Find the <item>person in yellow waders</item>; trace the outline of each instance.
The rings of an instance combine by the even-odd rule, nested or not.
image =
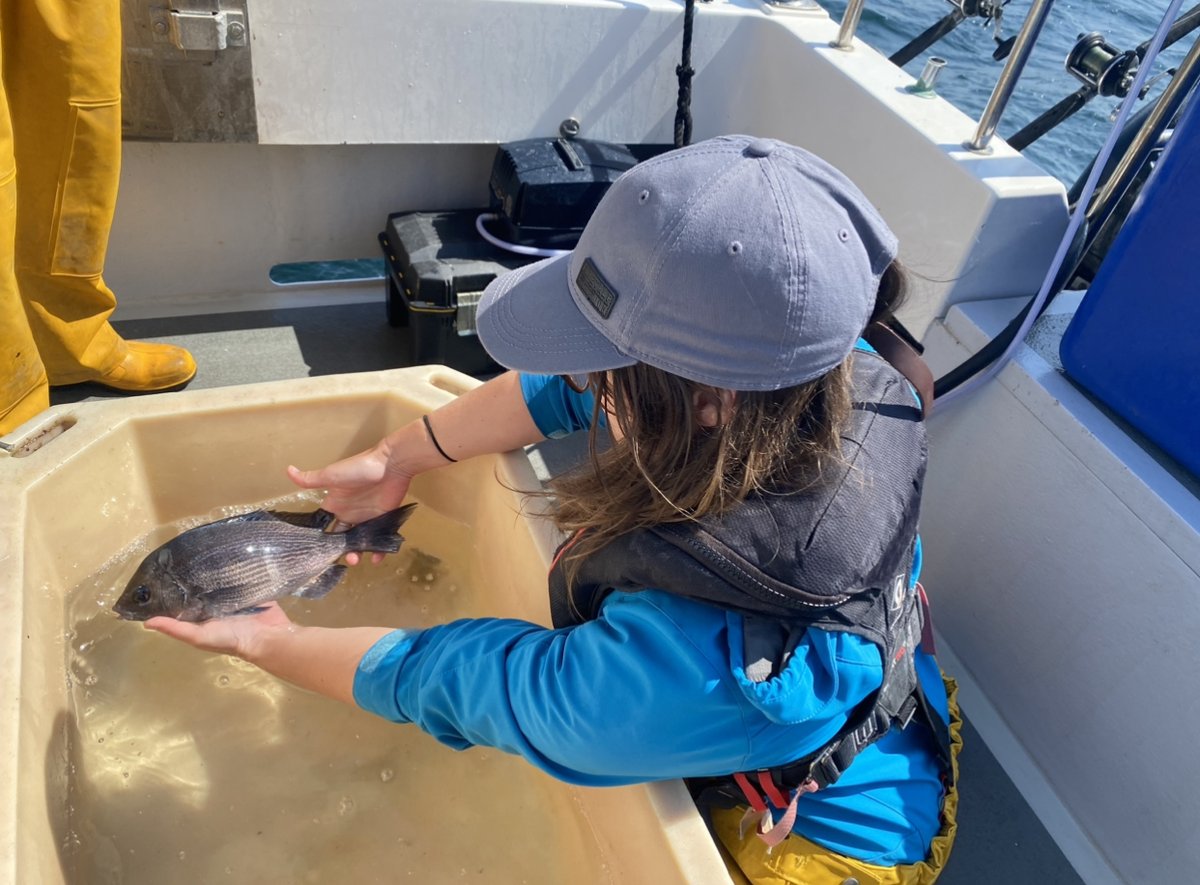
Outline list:
[[[6,433],[49,406],[49,387],[88,381],[131,393],[171,389],[189,381],[197,371],[191,355],[181,347],[124,341],[108,322],[117,300],[101,278],[118,187],[121,141],[120,86],[121,30],[118,0],[0,0],[0,345],[0,433]]]

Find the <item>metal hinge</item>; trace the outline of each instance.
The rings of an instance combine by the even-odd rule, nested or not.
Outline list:
[[[241,10],[223,9],[214,11],[159,8],[152,10],[152,27],[156,39],[168,41],[177,48],[186,51],[221,51],[231,47],[242,47],[247,45],[247,29],[245,12]]]

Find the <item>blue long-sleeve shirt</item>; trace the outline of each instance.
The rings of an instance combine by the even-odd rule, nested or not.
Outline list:
[[[521,756],[556,777],[577,784],[603,786],[749,770],[785,764],[819,748],[840,730],[852,710],[882,684],[882,667],[876,646],[852,634],[810,629],[778,677],[758,684],[745,677],[740,614],[654,589],[638,593],[615,593],[606,598],[595,621],[557,630],[509,619],[469,619],[418,631],[397,630],[377,642],[360,661],[353,685],[358,705],[392,721],[414,723],[452,748],[490,745]],[[919,727],[893,731],[864,751],[835,785],[800,798],[795,831],[833,850],[883,866],[921,861],[940,825],[941,783],[929,740]],[[591,420],[592,401],[552,377],[522,376],[522,388],[536,424],[549,437],[582,428]],[[918,673],[934,707],[946,717],[945,691],[934,659],[918,652]]]

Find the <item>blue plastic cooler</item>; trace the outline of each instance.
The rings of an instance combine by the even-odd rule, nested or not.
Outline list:
[[[1061,343],[1061,356],[1068,375],[1133,425],[1196,476],[1200,478],[1200,248],[1200,104],[1193,95],[1159,161],[1097,273]]]

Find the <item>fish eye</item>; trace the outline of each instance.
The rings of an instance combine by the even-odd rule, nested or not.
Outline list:
[[[144,585],[137,588],[134,592],[134,601],[139,604],[143,605],[149,602],[151,598],[151,592],[149,588]]]

